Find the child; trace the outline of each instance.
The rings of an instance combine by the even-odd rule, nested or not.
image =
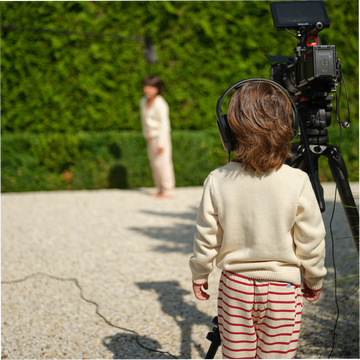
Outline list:
[[[250,81],[238,89],[231,98],[227,114],[228,123],[237,140],[236,159],[210,173],[204,183],[203,194],[196,221],[197,231],[194,238],[194,254],[190,260],[194,294],[198,300],[206,300],[210,297],[204,290],[208,290],[208,277],[213,268],[213,261],[216,257],[216,266],[222,270],[218,296],[218,320],[224,358],[294,358],[299,336],[303,302],[301,292],[307,301],[314,301],[318,299],[322,286],[322,280],[326,273],[324,265],[325,251],[325,231],[320,211],[307,174],[301,170],[284,165],[285,159],[290,156],[292,134],[292,108],[289,98],[279,87],[266,81]],[[304,289],[300,291],[302,272],[303,278]]]
[[[150,195],[160,198],[174,197],[175,179],[172,158],[172,148],[170,132],[169,107],[165,99],[161,96],[161,92],[163,84],[160,78],[156,76],[147,76],[143,81],[143,88],[144,96],[140,101],[140,108],[143,134],[147,141],[148,154],[155,184],[158,190],[157,192]]]

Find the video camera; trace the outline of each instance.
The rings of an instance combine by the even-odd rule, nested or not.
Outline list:
[[[322,45],[318,33],[325,28],[330,28],[330,21],[323,1],[290,1],[288,2],[276,2],[270,3],[271,13],[276,30],[286,30],[300,41],[293,50],[296,56],[279,56],[265,55],[272,62],[276,62],[271,67],[271,79],[283,86],[295,97],[298,104],[298,109],[304,122],[309,144],[327,144],[329,139],[326,127],[330,125],[333,95],[329,94],[335,86],[341,79],[341,66],[334,45]],[[291,28],[297,30],[297,36],[290,32]],[[348,127],[349,123],[342,123],[342,127]]]

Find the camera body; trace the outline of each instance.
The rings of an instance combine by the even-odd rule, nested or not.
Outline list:
[[[306,95],[311,90],[311,86],[314,85],[314,90],[318,89],[319,85],[323,85],[323,92],[327,92],[328,88],[332,88],[339,77],[339,72],[337,60],[337,55],[334,45],[315,45],[307,48],[302,55],[293,58],[293,63],[289,64],[284,64],[278,63],[271,66],[271,79],[277,82],[286,88],[290,93],[298,96],[304,94]]]
[[[336,60],[335,45],[316,45],[307,48],[305,53],[298,62],[300,64],[299,69],[297,72],[299,75],[298,87],[302,87],[306,85],[310,82],[317,80],[324,82],[325,81],[333,81],[337,77],[336,68]]]

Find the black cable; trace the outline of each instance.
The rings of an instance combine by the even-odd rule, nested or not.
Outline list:
[[[339,177],[339,173],[338,176],[336,180],[335,191],[334,201],[331,219],[330,222],[330,229],[332,244],[332,256],[334,271],[334,282],[335,300],[337,311],[337,315],[334,326],[333,331],[332,348],[330,353],[328,359],[330,359],[334,350],[335,346],[336,334],[336,329],[340,313],[337,296],[337,277],[335,259],[334,238],[332,228],[332,224],[335,212],[336,203],[337,183]],[[340,136],[340,144],[341,142],[341,134]],[[341,132],[341,125],[340,127],[340,134]]]
[[[344,86],[346,94],[347,103],[348,117],[348,121],[346,122],[341,122],[339,118],[340,123],[343,128],[348,128],[350,125],[350,111],[349,104],[348,93],[345,78],[342,72],[341,67],[340,68],[340,74],[341,78],[343,81]],[[340,81],[340,87],[341,85],[341,79]]]
[[[291,35],[297,39],[299,39],[298,36],[297,36],[291,32],[291,31],[286,28],[284,29]]]
[[[337,178],[335,182],[335,191],[333,208],[330,223],[330,228],[332,244],[332,256],[334,271],[334,282],[335,300],[337,311],[337,315],[334,326],[333,331],[333,337],[332,348],[328,358],[330,359],[334,350],[335,346],[336,336],[336,329],[338,321],[340,314],[340,312],[337,295],[337,275],[336,268],[335,259],[334,238],[332,228],[332,224],[335,212],[336,202],[337,188],[340,172],[338,172]],[[341,90],[341,78],[339,83],[340,87],[339,94],[339,98],[336,90],[335,89],[336,99],[336,119],[339,124],[340,133],[339,142],[339,157],[341,160],[341,153],[342,131],[342,127],[347,128],[350,124],[350,111],[349,106],[348,95],[346,87],[345,79],[342,72],[340,66],[340,74],[343,81],[346,93],[348,114],[348,121],[343,123],[340,118],[340,112],[339,110]]]
[[[130,332],[136,335],[136,340],[139,346],[149,351],[156,352],[163,354],[166,354],[175,359],[178,358],[168,352],[149,348],[140,343],[139,338],[140,334],[133,330],[118,326],[113,324],[104,317],[99,311],[99,305],[95,302],[91,300],[87,299],[83,296],[83,290],[79,284],[78,280],[75,278],[62,278],[54,276],[44,273],[40,272],[36,272],[29,275],[23,278],[15,280],[9,281],[1,281],[1,284],[12,284],[16,283],[23,282],[33,277],[41,275],[57,280],[64,281],[73,281],[80,291],[80,296],[83,300],[96,306],[96,314],[104,320],[108,325],[118,329]]]

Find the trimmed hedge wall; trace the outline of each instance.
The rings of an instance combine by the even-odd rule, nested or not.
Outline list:
[[[16,192],[50,190],[67,190],[113,188],[127,188],[150,187],[154,186],[148,159],[145,140],[141,132],[129,131],[121,132],[83,132],[76,134],[31,134],[27,133],[2,136],[2,165],[1,180],[2,192]],[[201,186],[207,175],[214,169],[227,163],[228,155],[223,149],[216,129],[197,131],[183,131],[177,130],[172,132],[173,158],[176,180],[176,186]],[[359,134],[357,126],[357,131],[347,132],[343,130],[342,153],[349,171],[349,181],[358,181],[358,152],[348,135]],[[330,172],[325,157],[320,161],[319,176],[321,181],[332,181]],[[329,133],[332,144],[336,145],[338,141],[338,134],[332,131]]]
[[[0,3],[1,24],[25,28],[36,28],[141,37],[151,36],[158,55],[158,63],[150,66],[143,55],[143,43],[135,40],[26,30],[11,30],[1,29],[1,66],[2,70],[1,91],[1,124],[2,134],[25,132],[40,133],[94,131],[140,130],[139,100],[142,95],[142,78],[151,72],[157,74],[165,81],[164,97],[170,105],[172,129],[177,130],[197,130],[213,128],[216,102],[224,90],[236,81],[251,77],[269,77],[271,64],[264,54],[292,56],[298,40],[285,31],[276,31],[272,19],[269,1],[51,1],[32,2],[6,1]],[[320,32],[322,43],[335,45],[340,58],[349,93],[352,121],[358,123],[359,107],[359,83],[358,0],[324,0],[331,23],[331,27]],[[343,92],[341,99],[341,112],[346,116],[346,98]]]
[[[73,134],[26,134],[6,135],[2,136],[2,192],[54,190],[150,187],[154,186],[148,159],[145,139],[141,132],[118,132],[85,133]],[[218,135],[215,131],[206,131],[192,132],[176,131],[171,135],[174,149],[173,158],[177,186],[189,186],[202,185],[205,178],[212,169],[227,163],[227,154],[222,148]]]

